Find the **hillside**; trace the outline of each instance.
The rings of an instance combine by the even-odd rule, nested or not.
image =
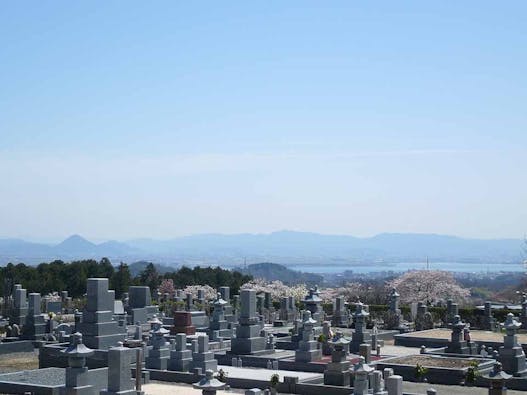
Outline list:
[[[305,273],[291,270],[284,266],[279,264],[271,263],[266,262],[266,263],[251,264],[244,268],[237,267],[234,270],[241,272],[243,274],[251,275],[255,278],[259,278],[271,281],[279,280],[286,284],[293,284],[304,283],[311,285],[321,284],[323,280],[323,277],[319,275],[311,273]]]

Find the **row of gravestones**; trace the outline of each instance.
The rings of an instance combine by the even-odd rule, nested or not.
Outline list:
[[[506,373],[519,377],[527,377],[527,368],[525,354],[521,345],[518,339],[517,332],[522,325],[512,313],[508,313],[506,321],[502,324],[506,332],[504,336],[503,346],[493,352],[485,347],[481,345],[479,352],[475,343],[471,341],[469,326],[461,320],[460,316],[456,315],[453,322],[451,339],[444,352],[448,353],[470,355],[479,355],[485,357],[492,357],[498,360]]]

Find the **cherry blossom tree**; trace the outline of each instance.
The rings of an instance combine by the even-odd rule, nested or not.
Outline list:
[[[387,285],[388,289],[396,288],[401,298],[401,302],[405,304],[416,302],[423,302],[430,304],[451,298],[456,301],[461,302],[467,299],[470,295],[470,290],[462,287],[456,282],[451,272],[435,270],[415,270],[407,272],[391,281]]]
[[[271,282],[261,279],[255,279],[242,285],[240,289],[254,289],[258,293],[270,292],[272,300],[279,301],[281,297],[286,297],[293,296],[297,302],[304,299],[308,292],[308,290],[305,284],[300,284],[291,286],[287,286],[280,281],[276,280]]]
[[[208,285],[190,285],[186,287],[183,289],[184,294],[191,293],[193,296],[193,298],[197,298],[198,294],[198,290],[203,290],[204,292],[204,296],[207,301],[210,301],[215,299],[217,295],[217,290],[212,287]]]
[[[175,293],[175,287],[172,279],[163,279],[159,287],[159,291],[162,295],[167,294],[168,294],[172,297]]]

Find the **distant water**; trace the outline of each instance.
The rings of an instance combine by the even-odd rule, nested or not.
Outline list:
[[[349,270],[358,273],[365,273],[385,271],[392,271],[401,272],[413,269],[426,269],[426,263],[422,263],[410,262],[406,263],[381,263],[372,264],[372,263],[361,265],[347,265],[343,264],[337,265],[331,265],[287,264],[287,267],[293,270],[305,272],[331,274],[337,274]],[[469,273],[474,272],[522,272],[526,270],[523,265],[519,263],[515,264],[477,263],[438,262],[437,262],[430,262],[428,266],[430,270],[442,270],[456,272],[465,272]]]

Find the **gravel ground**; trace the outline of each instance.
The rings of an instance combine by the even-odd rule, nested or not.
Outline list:
[[[190,395],[195,394],[197,395],[202,393],[202,391],[193,388],[192,385],[186,384],[182,384],[178,383],[170,384],[159,382],[152,381],[151,383],[142,386],[142,390],[146,393],[150,395]],[[217,395],[236,394],[244,394],[246,391],[239,389],[232,389],[227,391],[217,391]]]
[[[412,355],[391,359],[388,364],[394,363],[392,364],[405,365],[416,366],[417,363],[425,367],[455,368],[465,368],[470,366],[472,360],[467,359],[444,357],[440,357],[425,355]]]
[[[32,352],[16,353],[8,354],[0,356],[0,373],[16,372],[22,370],[38,369],[38,350]]]

